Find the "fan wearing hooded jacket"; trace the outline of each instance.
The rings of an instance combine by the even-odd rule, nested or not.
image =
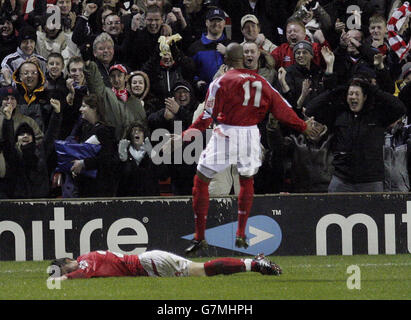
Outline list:
[[[47,129],[51,114],[52,108],[50,101],[49,91],[46,88],[46,81],[45,76],[41,69],[36,62],[30,60],[21,64],[19,68],[13,73],[13,81],[16,83],[16,87],[19,94],[17,101],[19,110],[21,113],[34,119],[44,133]]]

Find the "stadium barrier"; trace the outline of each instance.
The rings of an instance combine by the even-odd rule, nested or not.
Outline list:
[[[311,255],[398,254],[411,252],[411,195],[404,193],[378,194],[314,194],[266,195],[256,196],[247,226],[247,234],[250,244],[249,249],[239,249],[234,246],[235,233],[237,225],[237,197],[211,198],[206,235],[210,247],[203,255],[216,256],[257,254],[262,251],[267,255]],[[191,197],[166,197],[158,198],[83,199],[63,200],[0,201],[0,260],[46,260],[62,257],[74,257],[92,250],[109,250],[117,252],[135,254],[154,249],[161,249],[182,255],[193,236],[194,228]]]

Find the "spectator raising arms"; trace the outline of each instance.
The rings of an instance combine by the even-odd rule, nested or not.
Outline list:
[[[120,196],[156,196],[160,195],[158,180],[158,167],[154,165],[151,159],[152,155],[152,146],[149,138],[146,129],[138,123],[135,123],[130,125],[125,139],[120,140],[118,149],[121,162],[120,168],[121,166],[120,182],[117,195]]]
[[[117,142],[124,137],[129,125],[137,121],[144,126],[147,127],[145,112],[140,100],[126,90],[126,77],[127,71],[124,66],[118,64],[111,67],[110,72],[112,79],[113,86],[111,88],[107,88],[103,82],[96,64],[92,61],[86,61],[85,72],[86,80],[88,84],[89,92],[97,95],[102,98],[104,102],[103,107],[105,111],[105,119],[106,123],[114,127],[115,131],[115,138]]]
[[[15,130],[23,123],[27,123],[32,129],[34,133],[33,138],[36,142],[38,144],[42,143],[44,134],[40,129],[35,120],[28,116],[26,116],[19,112],[17,105],[17,100],[19,95],[16,89],[12,87],[5,87],[0,89],[1,106],[0,121],[0,140],[4,142],[3,131],[3,123],[4,113],[3,108],[8,108],[7,112],[11,113],[11,120],[13,123],[14,133],[8,135],[13,137],[15,134]],[[13,198],[12,190],[10,182],[8,180],[8,176],[12,176],[10,177],[13,178],[13,171],[9,174],[7,171],[6,164],[3,151],[0,152],[0,198],[3,199],[9,198]]]
[[[405,114],[405,108],[402,102],[391,94],[381,90],[376,86],[372,85],[368,79],[360,78],[354,78],[350,83],[348,88],[344,86],[322,93],[308,103],[306,112],[307,116],[313,116],[328,127],[334,135],[331,146],[334,157],[333,163],[335,170],[328,189],[329,192],[383,192],[384,168],[383,155],[384,135],[386,128]]]
[[[54,141],[57,137],[61,120],[60,103],[58,100],[51,99],[50,103],[53,107],[53,111],[47,131],[42,142],[37,144],[33,128],[26,122],[21,123],[14,132],[12,116],[13,111],[13,107],[10,105],[3,107],[4,118],[3,123],[4,141],[5,139],[4,152],[8,170],[8,180],[10,189],[11,197],[17,199],[46,198],[49,194],[49,177],[47,163],[47,159],[54,149]]]

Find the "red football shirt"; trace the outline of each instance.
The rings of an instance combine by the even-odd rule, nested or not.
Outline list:
[[[293,50],[290,46],[288,42],[282,44],[275,49],[271,52],[271,56],[275,59],[275,67],[277,70],[281,67],[285,68],[293,64],[295,64],[295,60]],[[323,46],[329,47],[331,49],[327,41],[322,44],[316,42],[312,43],[314,57],[313,55],[313,62],[318,66],[322,67],[322,63],[323,59],[322,57],[321,50]]]
[[[268,111],[272,113],[277,120],[301,132],[306,129],[306,123],[296,115],[291,106],[265,79],[252,70],[246,69],[232,69],[211,83],[208,90],[205,102],[204,111],[190,127],[203,131],[211,124],[214,118],[218,123],[236,126],[250,126],[255,125],[262,121]]]
[[[125,255],[108,251],[95,251],[79,256],[77,260],[79,267],[76,271],[66,274],[67,278],[71,279],[78,278],[105,277],[128,276],[147,276],[146,272],[141,265],[138,256],[134,255]]]

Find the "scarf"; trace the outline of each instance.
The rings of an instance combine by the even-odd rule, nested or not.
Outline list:
[[[139,165],[143,159],[146,153],[146,151],[142,148],[140,146],[138,150],[133,147],[135,146],[130,146],[129,151],[130,154],[135,161],[137,166],[139,166]]]
[[[405,2],[404,4],[395,11],[394,11],[387,24],[388,36],[388,40],[389,44],[393,51],[395,51],[398,56],[401,60],[406,58],[411,46],[411,41],[407,44],[397,32],[396,27],[400,30],[401,26],[397,26],[398,21],[403,17],[407,17],[411,15],[411,9],[409,6],[409,2]],[[404,23],[405,19],[401,22]]]
[[[116,94],[117,98],[123,101],[124,102],[126,102],[128,99],[128,93],[126,89],[120,90],[118,90],[114,88],[112,88],[112,91]]]

